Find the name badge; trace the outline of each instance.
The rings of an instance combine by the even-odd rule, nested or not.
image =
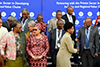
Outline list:
[[[60,48],[60,44],[58,42],[57,46]]]

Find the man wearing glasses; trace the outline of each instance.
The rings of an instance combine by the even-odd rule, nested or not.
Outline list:
[[[62,13],[59,9],[56,13],[56,18],[50,19],[49,22],[48,32],[50,32],[50,30],[57,28],[57,24],[56,26],[58,20],[62,20],[65,24],[65,20],[63,19],[62,18]]]

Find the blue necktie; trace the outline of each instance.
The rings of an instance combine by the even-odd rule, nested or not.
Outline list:
[[[23,23],[24,25],[25,20],[24,18]]]
[[[85,44],[86,44],[85,47],[88,48],[89,46],[89,41],[87,37],[88,33],[88,28],[87,31],[86,37],[85,41],[86,39]]]

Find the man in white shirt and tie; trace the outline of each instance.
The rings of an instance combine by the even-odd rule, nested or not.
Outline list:
[[[52,67],[56,67],[56,56],[60,46],[60,43],[61,39],[65,32],[63,28],[64,24],[63,20],[58,20],[57,23],[57,28],[50,30],[49,34],[49,38],[50,52],[52,60]]]

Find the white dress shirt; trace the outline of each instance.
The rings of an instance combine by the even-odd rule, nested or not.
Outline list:
[[[25,20],[25,22],[24,20],[23,17],[21,22],[22,30],[23,32],[25,27],[25,26],[28,19]],[[23,20],[24,22],[24,23],[23,25]]]
[[[55,48],[56,50],[59,46],[60,48],[60,43],[58,43],[58,42],[62,35],[62,28],[60,31],[60,34],[58,38],[58,32],[59,30],[57,28],[56,30],[56,43]]]
[[[73,23],[72,15],[69,15],[67,12],[67,15],[69,22]]]

